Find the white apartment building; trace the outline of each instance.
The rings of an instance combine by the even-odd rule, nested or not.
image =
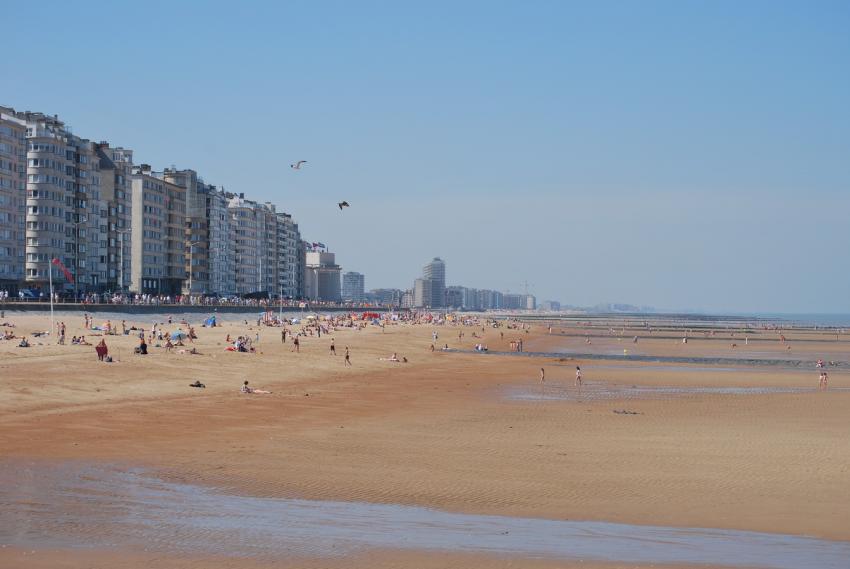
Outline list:
[[[73,146],[68,146],[72,135],[66,131],[64,123],[57,118],[39,113],[23,112],[16,115],[26,121],[27,153],[26,241],[25,280],[27,286],[48,290],[47,285],[51,270],[54,283],[59,287],[66,281],[64,274],[51,264],[53,258],[62,260],[71,273],[75,273],[74,260],[74,240],[66,241],[66,229],[73,234],[80,228],[72,223],[66,228],[66,211],[72,221],[79,222],[81,218],[74,211],[78,180],[74,173],[75,166]],[[66,256],[66,244],[72,248]]]
[[[259,203],[244,199],[244,194],[238,195],[229,195],[228,209],[234,234],[235,292],[239,294],[252,294],[260,291],[261,283],[260,275],[262,259],[265,255],[260,249],[262,243],[261,234],[264,229],[261,225],[264,220],[258,214]]]

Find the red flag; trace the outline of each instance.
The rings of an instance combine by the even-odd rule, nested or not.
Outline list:
[[[53,258],[52,263],[60,268],[65,276],[66,280],[73,283],[74,281],[73,275],[70,272],[58,258]]]

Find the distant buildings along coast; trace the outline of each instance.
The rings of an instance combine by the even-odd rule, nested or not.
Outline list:
[[[105,142],[94,142],[76,135],[55,115],[20,111],[0,106],[0,289],[15,295],[25,290],[46,293],[51,276],[56,292],[79,294],[110,292],[177,296],[183,294],[278,296],[333,301],[340,301],[340,268],[325,247],[305,242],[293,217],[270,202],[258,202],[208,183],[193,169],[166,168],[157,172],[148,164],[135,164],[132,150]]]

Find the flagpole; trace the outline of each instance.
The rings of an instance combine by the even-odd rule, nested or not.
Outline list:
[[[54,314],[53,297],[52,269],[51,262],[48,265],[50,295],[50,303],[51,325],[51,329],[50,334],[52,338],[55,330]]]

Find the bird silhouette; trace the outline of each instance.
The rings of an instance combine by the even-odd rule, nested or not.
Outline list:
[[[302,165],[307,163],[307,161],[305,160],[300,160],[293,164],[290,165],[292,169],[299,170],[301,169]]]
[[[350,204],[346,201],[341,201],[343,202],[339,202],[338,205],[339,209],[341,210],[345,207],[350,207]]]

